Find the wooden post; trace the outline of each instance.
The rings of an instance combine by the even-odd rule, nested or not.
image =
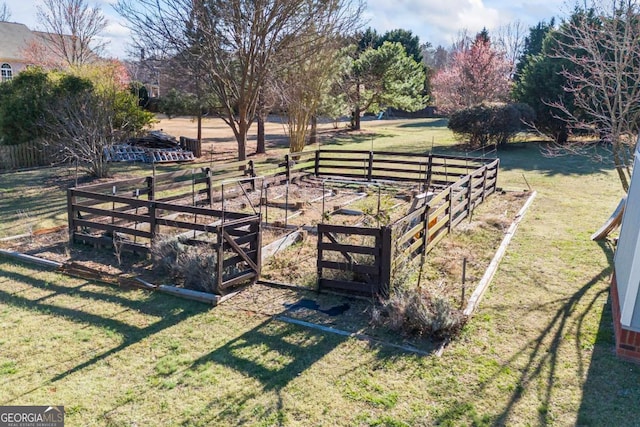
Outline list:
[[[470,173],[467,191],[467,199],[468,197],[467,206],[467,210],[466,215],[470,216],[471,215],[472,205],[473,183],[472,181],[473,177]]]
[[[423,190],[427,192],[429,191],[432,176],[433,162],[433,157],[432,153],[429,153],[428,160],[427,170],[426,183],[426,188]]]
[[[222,223],[217,227],[217,238],[218,242],[217,253],[217,284],[218,292],[222,291],[223,280],[224,264],[224,243],[223,245],[224,238],[223,234],[224,226],[224,222],[220,222]]]
[[[255,186],[255,179],[254,179],[256,175],[255,173],[254,164],[253,160],[249,160],[248,167],[249,165],[248,174],[251,178],[252,178],[250,182],[251,182],[251,190],[254,191],[255,191],[256,187]]]
[[[259,278],[261,274],[262,254],[261,256],[262,239],[261,224],[262,222],[260,213],[258,217],[256,224],[255,222],[253,228],[256,233],[255,247],[256,253],[256,257],[255,262],[258,267],[257,276]]]
[[[324,232],[322,224],[318,224],[317,227],[317,291],[320,291],[322,279],[322,268],[323,254],[322,245]]]
[[[316,177],[319,175],[319,171],[320,155],[320,151],[319,149],[315,151],[315,158],[314,173]]]
[[[149,176],[151,177],[147,177],[147,183],[148,193],[147,191],[148,196],[148,200],[154,200],[155,198],[155,176]]]
[[[388,226],[383,226],[381,229],[381,249],[379,263],[380,268],[379,273],[379,279],[380,283],[379,294],[386,299],[389,295],[392,269],[391,268],[393,251],[392,250],[392,228]]]
[[[424,218],[423,240],[421,258],[421,265],[424,264],[426,256],[427,248],[429,241],[429,219],[430,205],[425,205]]]
[[[368,164],[367,177],[367,181],[372,181],[372,177],[373,159],[373,153],[371,150],[369,153]]]
[[[482,194],[482,202],[486,201],[485,200],[486,187],[487,177],[487,168],[486,164],[483,168],[483,181],[482,185],[483,189]]]
[[[149,219],[151,238],[151,242],[152,244],[155,240],[158,229],[156,213],[156,206],[155,202],[151,201],[148,204],[149,215]]]
[[[448,187],[449,195],[448,194],[449,202],[449,210],[448,229],[448,233],[451,233],[453,220],[454,220],[453,216],[453,212],[454,204],[453,205],[454,195],[453,186],[449,186],[451,187]]]
[[[290,158],[289,154],[286,154],[285,156],[286,168],[286,180],[288,184],[290,181],[290,172],[291,174],[290,167]]]
[[[69,243],[73,244],[76,230],[75,223],[75,216],[74,207],[76,200],[74,193],[74,189],[67,189],[67,199],[68,221]]]
[[[212,172],[210,168],[206,168],[206,175],[207,195],[210,209],[211,207],[212,209],[213,199],[213,193],[212,176]]]

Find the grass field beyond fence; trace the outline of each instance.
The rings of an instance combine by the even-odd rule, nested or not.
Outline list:
[[[594,243],[588,238],[608,217],[622,195],[611,164],[574,156],[544,158],[537,143],[517,143],[499,152],[501,167],[498,186],[508,190],[533,188],[539,194],[522,222],[476,315],[441,356],[423,356],[282,322],[257,311],[247,311],[231,302],[213,308],[167,296],[123,289],[70,278],[0,258],[0,405],[65,405],[67,426],[77,426],[343,425],[400,426],[537,425],[634,426],[640,418],[640,367],[615,358],[608,290],[613,249],[609,243]],[[64,172],[47,170],[0,175],[0,235],[16,234],[25,228],[64,223],[64,188],[59,188]],[[339,147],[368,150],[372,146],[418,152],[433,145],[434,151],[452,154],[460,151],[451,145],[444,123],[435,120],[373,121],[367,137],[333,139]]]

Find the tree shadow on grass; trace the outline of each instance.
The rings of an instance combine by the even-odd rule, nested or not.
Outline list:
[[[614,426],[637,425],[640,418],[640,408],[637,404],[640,400],[640,389],[638,385],[640,368],[637,364],[618,358],[615,353],[615,339],[612,315],[612,301],[609,297],[602,313],[600,320],[590,365],[586,375],[580,407],[578,412],[577,425],[584,426],[609,425]]]
[[[95,283],[78,280],[76,286],[65,286],[47,282],[27,275],[7,270],[8,263],[0,260],[0,280],[27,286],[26,290],[43,290],[51,293],[35,300],[21,295],[26,291],[12,292],[0,289],[0,302],[7,305],[49,316],[57,316],[81,324],[87,324],[117,333],[123,338],[120,344],[94,356],[71,368],[48,378],[42,378],[36,387],[0,403],[8,404],[46,384],[53,383],[91,366],[104,359],[167,328],[171,327],[194,315],[208,311],[210,307],[204,304],[195,304],[153,292],[140,300],[128,298],[127,291],[122,290],[117,293],[103,292],[95,289]],[[133,325],[115,318],[93,313],[83,306],[73,308],[60,306],[52,301],[57,296],[81,297],[89,302],[96,301],[111,303],[123,307],[120,313],[130,310],[161,319],[142,327]],[[29,266],[32,271],[45,271],[45,269]],[[42,372],[48,372],[50,367],[43,367]],[[56,365],[68,362],[59,360]]]
[[[448,118],[433,118],[429,119],[417,119],[412,122],[398,125],[399,128],[447,128],[448,122]]]
[[[569,175],[585,175],[608,172],[614,169],[610,154],[607,150],[594,144],[590,155],[571,154],[551,156],[545,155],[549,143],[540,141],[534,142],[528,142],[510,143],[503,147],[498,148],[497,152],[484,151],[480,149],[472,149],[463,144],[443,146],[436,146],[433,150],[434,154],[459,155],[474,157],[482,157],[486,154],[490,158],[499,157],[501,171],[519,170],[528,171],[539,171],[546,176]]]
[[[262,407],[261,419],[269,419],[269,425],[283,425],[285,416],[281,392],[288,384],[347,339],[348,338],[290,324],[271,318],[213,351],[195,360],[183,373],[186,377],[205,368],[211,363],[232,369],[244,377],[259,382],[259,387],[244,387],[242,391],[226,396],[221,396],[216,400],[210,402],[197,413],[183,421],[182,425],[243,425],[242,416],[248,402],[260,394],[271,392],[276,394],[277,400],[273,407]]]
[[[554,390],[563,385],[557,383],[559,374],[563,367],[559,362],[559,353],[561,345],[566,342],[568,332],[575,328],[574,345],[577,362],[577,379],[585,376],[585,349],[591,345],[583,339],[584,320],[593,309],[596,303],[608,290],[604,289],[592,293],[592,287],[611,276],[611,267],[606,267],[570,297],[561,299],[562,304],[538,336],[530,340],[503,365],[507,367],[518,364],[519,359],[526,358],[525,366],[518,368],[519,376],[506,405],[500,413],[493,417],[478,415],[471,401],[482,396],[482,391],[498,381],[502,369],[478,385],[466,401],[456,401],[437,417],[435,424],[456,425],[464,418],[471,419],[474,425],[492,425],[499,426],[508,425],[516,406],[522,399],[526,390],[537,389],[540,401],[537,409],[538,417],[537,424],[530,420],[532,424],[547,425],[553,422],[550,412]],[[613,255],[612,249],[605,243],[599,243],[611,263]],[[558,301],[553,301],[549,304],[554,304]]]

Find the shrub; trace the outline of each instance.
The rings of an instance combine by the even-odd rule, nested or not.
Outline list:
[[[535,112],[527,104],[480,104],[454,113],[450,116],[448,126],[457,136],[467,139],[471,146],[478,147],[484,146],[489,144],[504,145],[526,127],[526,123],[531,123],[535,118]]]
[[[198,102],[196,96],[193,94],[179,91],[176,89],[172,88],[159,100],[159,111],[167,115],[170,120],[173,117],[184,115],[193,115],[197,114],[198,106]]]
[[[182,282],[185,288],[211,293],[219,293],[217,282],[218,277],[217,270],[217,253],[211,250],[210,246],[205,244],[199,245],[187,245],[177,237],[163,237],[154,241],[151,247],[151,251],[154,267],[166,272],[172,279]]]
[[[453,307],[447,298],[437,295],[431,294],[418,290],[413,291],[398,289],[381,306],[374,309],[372,313],[373,323],[382,326],[386,326],[395,331],[412,336],[430,336],[437,339],[443,339],[457,334],[465,324],[467,319],[461,311]]]

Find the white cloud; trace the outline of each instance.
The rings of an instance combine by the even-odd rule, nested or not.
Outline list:
[[[483,28],[491,30],[518,19],[528,26],[532,26],[541,20],[549,20],[560,12],[560,2],[556,0],[544,0],[536,2],[528,0],[369,0],[364,18],[369,20],[368,25],[383,33],[389,30],[400,28],[410,30],[420,38],[421,42],[429,42],[435,45],[441,44],[448,47],[456,38],[460,31],[465,29],[472,33],[479,31]]]
[[[498,25],[500,15],[497,9],[488,7],[480,0],[401,0],[393,2],[386,0],[369,0],[366,16],[370,19],[369,25],[383,33],[389,30],[399,28],[410,30],[420,37],[421,41],[447,45],[451,43],[460,30],[467,29],[472,32],[478,31],[485,27],[490,28]]]
[[[499,26],[518,19],[528,26],[532,26],[543,19],[547,21],[564,11],[562,5],[564,1],[556,0],[383,0],[369,0],[364,18],[369,20],[368,25],[374,28],[381,33],[398,28],[410,30],[419,37],[421,41],[448,46],[453,42],[460,31],[466,29],[472,34],[485,27],[491,31]],[[108,52],[111,55],[124,58],[130,38],[129,31],[124,27],[121,17],[115,12],[113,5],[118,0],[98,0],[94,3],[101,7],[110,24],[102,36],[111,40]],[[12,21],[23,23],[33,30],[37,28],[35,13],[37,0],[11,1],[7,3],[12,13]]]

